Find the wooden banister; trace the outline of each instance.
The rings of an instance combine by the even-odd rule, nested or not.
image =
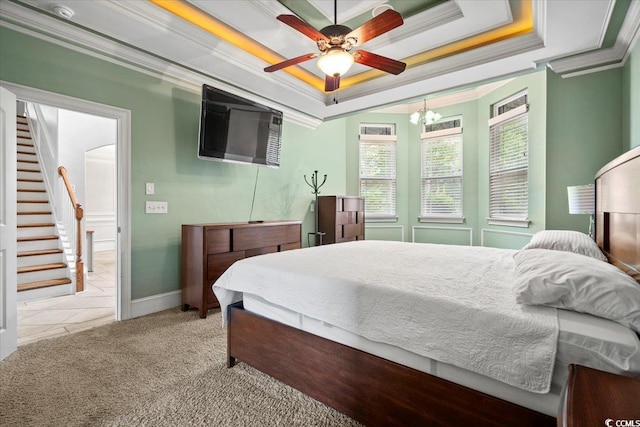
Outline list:
[[[83,216],[83,209],[77,199],[70,182],[66,168],[63,165],[58,168],[58,173],[62,178],[70,199],[71,204],[74,210],[77,225],[76,236],[76,257],[75,261],[76,267],[76,292],[80,292],[84,290],[84,263],[82,259],[82,226],[81,224]]]

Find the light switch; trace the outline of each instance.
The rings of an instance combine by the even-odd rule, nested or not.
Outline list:
[[[145,206],[145,213],[150,214],[168,214],[168,202],[162,201],[146,201]]]
[[[154,183],[146,183],[145,188],[145,194],[147,195],[151,195],[155,194],[154,187]]]

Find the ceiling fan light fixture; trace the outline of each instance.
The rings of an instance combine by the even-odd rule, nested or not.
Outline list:
[[[317,64],[318,68],[328,76],[341,76],[348,71],[354,62],[353,56],[340,47],[330,49],[318,59]]]

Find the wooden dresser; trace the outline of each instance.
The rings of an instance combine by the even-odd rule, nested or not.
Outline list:
[[[318,196],[318,231],[322,233],[327,233],[323,237],[323,244],[335,243],[358,240],[364,240],[364,199],[360,197],[340,196]]]
[[[238,260],[252,256],[300,248],[301,244],[301,221],[274,221],[258,223],[235,223],[182,225],[182,273],[181,277],[182,309],[199,308],[200,318],[205,318],[208,309],[220,306],[212,290],[212,285],[228,267]]]

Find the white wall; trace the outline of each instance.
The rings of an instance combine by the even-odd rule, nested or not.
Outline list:
[[[94,251],[111,250],[116,250],[116,211],[117,207],[116,194],[116,145],[110,145],[87,151],[85,157],[85,211],[85,229],[93,231]]]
[[[70,180],[75,189],[76,195],[80,204],[85,206],[86,202],[85,191],[85,178],[84,174],[85,164],[85,152],[99,147],[116,144],[117,126],[116,120],[67,110],[59,109],[58,116],[58,140],[59,154],[58,158],[59,164],[67,169]]]
[[[58,109],[58,132],[59,164],[66,168],[77,197],[84,210],[84,230],[94,230],[94,250],[115,249],[116,205],[116,160],[115,146],[117,139],[117,120],[66,110]]]

